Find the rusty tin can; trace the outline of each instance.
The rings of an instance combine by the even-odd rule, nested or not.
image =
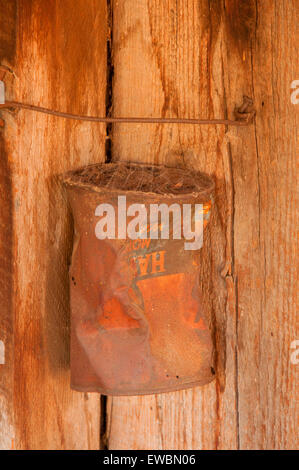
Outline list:
[[[209,327],[209,314],[202,301],[202,254],[205,249],[205,234],[202,249],[185,250],[185,237],[173,239],[171,229],[169,239],[151,238],[150,225],[147,221],[144,238],[130,239],[122,228],[117,231],[115,225],[132,221],[132,204],[138,204],[149,213],[154,204],[178,205],[181,209],[185,205],[202,204],[204,234],[207,229],[213,196],[214,184],[210,178],[202,174],[183,169],[124,163],[92,165],[66,174],[64,178],[74,218],[75,237],[70,274],[71,314],[71,386],[75,390],[113,395],[133,395],[157,393],[187,388],[208,383],[214,378],[212,365],[213,349]],[[110,226],[116,238],[104,238],[98,235],[98,224],[104,221],[98,215],[107,216],[111,206],[116,217]],[[131,207],[130,217],[126,212]],[[157,229],[161,229],[160,218]]]

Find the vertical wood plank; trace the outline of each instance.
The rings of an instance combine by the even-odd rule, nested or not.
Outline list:
[[[299,441],[298,430],[299,414],[298,391],[298,367],[290,363],[290,343],[299,336],[298,313],[298,297],[296,291],[298,269],[295,261],[297,248],[296,210],[298,202],[296,163],[298,156],[298,108],[290,102],[290,84],[299,74],[298,54],[297,47],[299,36],[298,30],[299,4],[294,0],[277,2],[252,2],[253,11],[251,24],[247,22],[247,31],[240,32],[236,26],[231,31],[235,37],[249,36],[249,50],[244,48],[240,52],[238,61],[231,62],[232,54],[228,61],[230,70],[234,65],[239,86],[243,84],[246,70],[251,85],[257,113],[255,126],[250,133],[231,133],[235,195],[235,225],[234,229],[236,272],[238,290],[238,387],[241,449],[297,449]],[[234,96],[232,79],[228,85],[230,97]],[[235,15],[233,19],[235,26],[240,24]],[[232,41],[232,46],[236,46],[236,41]]]
[[[226,299],[225,281],[220,274],[225,262],[228,201],[230,197],[227,141],[224,128],[218,127],[142,125],[138,126],[115,125],[112,134],[113,140],[112,153],[114,161],[118,159],[188,166],[212,174],[216,180],[217,196],[213,226],[213,245],[211,257],[211,275],[207,280],[215,338],[219,352],[217,363],[218,379],[212,384],[191,390],[146,397],[108,398],[108,445],[110,449],[147,449],[236,448],[238,443],[235,385],[235,324],[234,309]],[[223,34],[219,9],[216,2],[200,1],[179,1],[171,0],[164,2],[143,0],[137,3],[129,0],[113,2],[113,49],[114,69],[113,108],[115,115],[182,117],[219,117],[224,115],[225,105],[222,62]],[[228,364],[225,391],[223,376],[225,356]]]
[[[101,124],[69,121],[28,111],[21,110],[13,113],[3,112],[6,121],[5,140],[9,145],[13,201],[14,317],[15,362],[14,377],[14,402],[16,449],[99,449],[100,415],[100,397],[96,395],[71,392],[69,381],[69,321],[68,268],[72,247],[72,228],[71,219],[64,192],[58,179],[60,173],[84,164],[104,160],[105,148],[105,126]],[[102,0],[83,1],[53,0],[48,2],[20,0],[18,10],[17,59],[14,69],[16,77],[9,98],[68,112],[101,115],[105,114],[106,80],[106,2]]]
[[[188,117],[233,117],[232,111],[244,93],[254,97],[257,114],[255,126],[246,129],[153,125],[114,125],[112,158],[187,166],[205,171],[215,176],[217,193],[212,235],[211,276],[207,280],[212,308],[213,332],[217,347],[217,382],[201,388],[146,397],[109,398],[107,413],[107,444],[110,449],[298,448],[297,426],[299,415],[297,395],[298,370],[290,361],[290,342],[298,337],[298,321],[296,317],[296,269],[295,265],[296,209],[295,185],[298,109],[290,102],[290,84],[299,74],[296,46],[299,9],[296,0],[278,2],[187,1],[118,0],[112,2],[114,71],[113,106],[114,115]],[[0,216],[1,296],[0,340],[5,339],[6,365],[0,365],[1,448],[97,448],[99,444],[99,396],[69,391],[68,354],[69,316],[66,286],[72,228],[64,194],[58,182],[57,174],[79,165],[104,159],[105,127],[99,124],[72,122],[24,111],[13,113],[5,111],[6,128],[0,134],[0,198],[4,208]],[[15,70],[15,79],[10,75],[8,87],[9,98],[77,113],[104,114],[106,78],[106,1],[93,1],[89,3],[55,0],[48,2],[19,0],[16,49],[16,1],[1,2],[0,58],[2,62]]]
[[[0,358],[0,449],[10,449],[13,445],[14,439],[13,416],[12,404],[13,402],[13,374],[14,370],[13,359],[13,315],[12,302],[13,296],[12,273],[13,268],[12,261],[12,252],[13,222],[12,218],[13,208],[9,152],[5,136],[5,130],[0,128],[0,204],[1,208],[0,215],[0,315],[0,347],[1,351]],[[16,48],[16,22],[17,8],[16,1],[11,1],[0,0],[0,64],[10,68],[14,67]],[[0,78],[5,74],[0,72]]]
[[[188,1],[134,1],[113,1],[113,40],[114,65],[113,110],[119,115],[202,117],[232,117],[235,105],[241,103],[243,94],[253,97],[258,112],[255,125],[245,129],[174,126],[113,126],[113,158],[169,164],[184,164],[213,174],[216,179],[218,228],[215,220],[211,265],[212,289],[211,300],[216,328],[215,335],[218,353],[218,382],[193,390],[147,397],[109,398],[107,441],[110,449],[193,449],[200,448],[285,449],[298,447],[298,404],[296,388],[298,373],[295,365],[290,363],[290,342],[298,337],[298,321],[296,317],[296,269],[294,265],[296,228],[295,163],[298,146],[297,127],[298,109],[290,102],[290,85],[299,75],[296,53],[298,14],[298,1],[271,2],[226,0],[222,2]],[[224,390],[223,370],[224,359],[226,383]]]

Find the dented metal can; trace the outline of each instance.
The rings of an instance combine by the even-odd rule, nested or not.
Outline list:
[[[205,245],[205,235],[212,206],[214,185],[213,181],[205,175],[187,170],[157,166],[122,163],[93,165],[65,174],[64,178],[74,219],[74,243],[70,274],[71,314],[71,386],[75,390],[113,395],[133,395],[157,393],[187,388],[208,383],[214,378],[212,365],[213,347],[209,326],[209,312],[203,302],[202,262]],[[200,209],[203,222],[203,246],[199,249],[186,249],[186,239],[183,224],[184,209],[197,205]],[[163,239],[160,235],[164,226],[161,209],[158,219],[151,216],[151,210],[162,205],[166,211],[173,205],[172,211],[168,210],[169,223]],[[136,214],[136,207],[142,207],[138,225],[135,219],[133,230],[138,235],[128,237],[130,225]],[[181,217],[175,228],[175,214],[179,214],[181,208]],[[182,237],[175,236],[174,231],[180,229]]]

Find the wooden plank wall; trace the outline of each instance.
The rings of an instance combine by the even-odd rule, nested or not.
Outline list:
[[[234,106],[242,102],[242,95],[246,94],[254,99],[257,115],[255,126],[239,129],[218,127],[156,126],[114,126],[112,154],[114,160],[123,159],[171,164],[180,162],[214,175],[217,186],[217,210],[221,231],[217,230],[212,239],[213,254],[211,259],[214,294],[211,298],[215,320],[218,355],[218,380],[213,384],[192,390],[148,397],[108,398],[107,445],[110,449],[167,449],[236,448],[249,449],[298,448],[298,368],[290,363],[290,344],[299,334],[296,318],[296,266],[294,262],[296,242],[295,202],[296,172],[295,160],[298,155],[298,109],[290,102],[290,84],[299,74],[297,49],[299,4],[296,0],[267,1],[149,0],[113,1],[113,43],[114,65],[113,110],[116,115],[135,115],[183,117],[233,117]],[[226,385],[223,391],[223,359],[221,351],[226,348]],[[225,311],[225,284],[228,295]]]
[[[6,111],[1,113],[6,125],[1,134],[1,199],[5,209],[1,214],[1,249],[5,254],[3,269],[5,277],[1,278],[1,307],[4,301],[4,321],[1,320],[1,334],[7,349],[6,364],[1,366],[1,405],[5,401],[5,414],[1,413],[1,446],[6,448],[45,449],[83,449],[99,447],[100,421],[100,396],[73,392],[69,388],[69,320],[68,267],[72,246],[72,227],[70,214],[57,175],[68,169],[104,159],[106,130],[104,125],[70,121],[22,110],[15,113]],[[106,2],[99,0],[76,0],[76,8],[72,0],[31,1],[23,0],[16,1],[1,1],[1,63],[13,69],[15,76],[5,78],[9,85],[8,98],[71,112],[100,115],[105,114],[106,84]],[[6,47],[12,41],[13,47]]]
[[[211,384],[191,390],[145,397],[109,397],[101,411],[99,395],[70,392],[68,351],[69,321],[67,273],[72,241],[71,217],[57,175],[65,170],[87,163],[104,160],[106,129],[102,124],[74,122],[24,111],[0,113],[6,124],[0,132],[0,245],[1,267],[0,292],[0,339],[5,343],[6,361],[0,368],[0,448],[113,449],[278,449],[298,447],[298,367],[290,362],[290,345],[299,335],[296,313],[296,158],[298,154],[298,106],[290,103],[291,82],[299,77],[299,66],[297,58],[299,7],[297,0],[137,0],[75,0],[8,0],[0,0],[0,63],[12,68],[15,74],[5,74],[9,98],[70,112],[103,115],[107,106],[114,115],[181,117],[234,117],[234,106],[241,104],[244,93],[254,99],[257,115],[254,125],[247,128],[227,128],[223,126],[149,125],[109,125],[108,159],[164,163],[203,170],[215,177],[217,194],[212,225],[211,252],[211,272],[207,273],[216,357],[217,380]]]
[[[0,337],[2,353],[0,368],[0,449],[7,449],[11,447],[14,433],[13,424],[13,412],[12,408],[13,398],[13,371],[14,367],[13,360],[13,310],[12,306],[13,294],[13,256],[12,252],[13,220],[13,208],[11,175],[9,157],[5,143],[3,128],[0,128],[0,203],[1,207],[0,214],[0,329]],[[0,0],[0,52],[1,64],[4,60],[13,68],[16,49],[16,37],[15,33],[16,21],[16,1],[11,1],[7,8],[7,2]],[[0,71],[0,77],[2,80],[4,73]],[[2,18],[6,18],[4,22]]]

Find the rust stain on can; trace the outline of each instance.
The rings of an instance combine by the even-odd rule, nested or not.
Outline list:
[[[204,231],[208,229],[208,219],[212,203],[214,184],[206,175],[173,168],[120,163],[94,165],[71,172],[64,176],[75,224],[75,237],[70,276],[71,302],[71,387],[80,391],[94,391],[110,395],[132,395],[158,393],[206,384],[214,378],[212,363],[213,348],[209,328],[209,312],[204,312],[201,300],[201,253],[205,246],[199,250],[185,250],[185,239],[151,239],[149,228],[146,239],[98,239],[95,234],[98,221],[95,211],[100,204],[110,204],[114,209],[117,221],[123,214],[118,214],[118,196],[126,194],[126,207],[134,203],[143,204],[146,209],[152,204],[203,204]]]

